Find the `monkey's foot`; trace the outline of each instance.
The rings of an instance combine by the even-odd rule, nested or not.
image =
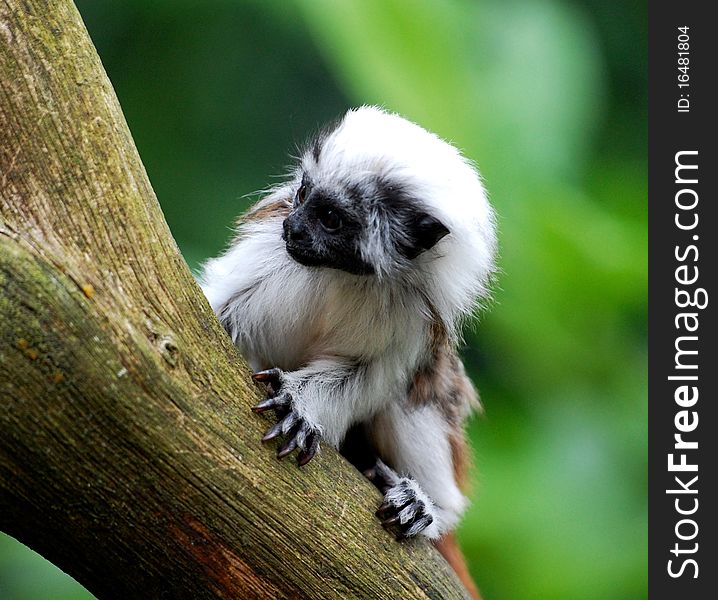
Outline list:
[[[435,533],[432,528],[434,507],[432,502],[419,486],[415,480],[407,477],[400,477],[382,462],[378,460],[376,466],[364,473],[385,494],[383,504],[376,510],[376,515],[381,521],[384,528],[393,532],[397,540],[412,537],[422,533],[430,537],[435,537]]]
[[[284,375],[280,369],[275,368],[253,374],[253,380],[268,383],[268,394],[271,396],[251,409],[258,414],[270,410],[274,410],[278,418],[278,422],[267,430],[262,439],[263,443],[269,441],[281,435],[286,436],[284,441],[277,451],[277,457],[281,459],[292,453],[296,449],[300,449],[296,459],[300,467],[306,465],[317,453],[319,449],[320,433],[293,409],[293,400],[291,394],[281,390]]]

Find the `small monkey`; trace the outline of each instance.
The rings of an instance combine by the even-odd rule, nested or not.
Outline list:
[[[206,263],[200,280],[209,302],[233,340],[255,371],[254,379],[267,384],[268,398],[253,409],[257,412],[274,411],[279,421],[267,431],[264,441],[283,436],[277,455],[281,458],[297,450],[297,462],[303,466],[316,455],[321,441],[338,449],[375,483],[385,496],[376,516],[399,538],[421,535],[433,540],[459,571],[464,567],[451,559],[451,533],[467,503],[460,489],[467,458],[463,422],[478,400],[456,351],[462,323],[488,294],[487,285],[493,272],[496,243],[494,217],[477,171],[454,147],[415,124],[375,107],[366,106],[348,111],[338,123],[317,135],[305,149],[288,181],[275,188],[241,217],[236,237],[226,253]]]

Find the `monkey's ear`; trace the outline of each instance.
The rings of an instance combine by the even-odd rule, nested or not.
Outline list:
[[[414,217],[409,225],[410,232],[409,239],[411,241],[402,247],[402,252],[407,258],[412,259],[427,250],[431,248],[444,237],[450,233],[449,229],[439,220],[432,216],[426,213],[420,213]]]

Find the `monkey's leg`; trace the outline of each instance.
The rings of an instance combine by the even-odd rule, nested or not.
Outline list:
[[[466,504],[455,478],[452,452],[449,437],[453,430],[437,407],[428,405],[416,408],[395,404],[380,413],[372,422],[372,437],[378,453],[383,461],[367,474],[385,495],[384,502],[376,514],[382,522],[402,538],[420,534],[435,540],[455,526]],[[385,465],[389,463],[395,471]]]

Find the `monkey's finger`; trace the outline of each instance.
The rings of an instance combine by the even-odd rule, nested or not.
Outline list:
[[[411,523],[406,523],[404,530],[397,534],[396,539],[399,540],[417,535],[433,522],[433,518],[431,514],[427,514]]]
[[[291,410],[289,406],[281,406],[274,409],[277,420],[280,421],[284,419],[290,411]]]
[[[423,503],[420,501],[416,501],[414,496],[409,496],[402,498],[396,499],[392,499],[389,503],[391,508],[398,514],[404,513],[406,515],[410,514],[410,512],[406,510],[411,506],[412,508],[418,502],[420,503],[416,506],[419,508],[423,508]]]
[[[281,422],[282,426],[281,430],[283,434],[286,435],[297,425],[300,420],[299,414],[291,410]]]
[[[303,467],[311,461],[314,455],[309,452],[305,451],[301,451],[297,457],[297,463],[299,467]]]
[[[402,508],[399,513],[402,518],[402,522],[408,522],[417,516],[424,513],[424,502],[420,500],[415,500],[410,504]]]
[[[392,508],[391,504],[387,502],[383,502],[378,508],[375,513],[375,514],[378,518],[383,519],[386,515],[387,512]]]
[[[297,448],[297,441],[296,437],[293,437],[288,440],[281,446],[279,448],[277,452],[277,458],[282,459],[288,455]]]
[[[385,529],[390,527],[396,525],[400,524],[400,519],[398,514],[395,515],[387,519],[382,521],[382,525]]]
[[[282,420],[268,429],[264,436],[262,437],[261,441],[266,442],[271,440],[279,436],[282,432]]]
[[[256,413],[261,413],[274,408],[276,404],[273,398],[264,400],[255,406],[250,409]]]
[[[307,440],[312,432],[311,428],[307,422],[302,421],[298,429],[296,436],[297,443],[298,447],[302,450],[306,450],[308,446],[307,445]]]
[[[262,441],[268,441],[276,437],[281,434],[285,435],[289,433],[292,428],[299,422],[300,418],[294,411],[290,411],[287,415],[270,428],[262,439]]]
[[[257,382],[264,383],[269,382],[278,384],[277,387],[281,384],[282,372],[278,367],[269,369],[257,372],[252,375],[252,379]]]
[[[316,454],[319,448],[319,437],[316,433],[312,433],[307,437],[308,448],[299,453],[297,460],[299,466],[301,467],[305,466],[308,462],[312,460]]]
[[[262,413],[269,410],[275,410],[287,406],[291,400],[291,396],[287,393],[284,393],[273,398],[269,398],[261,402],[252,408],[252,411],[256,413]]]

